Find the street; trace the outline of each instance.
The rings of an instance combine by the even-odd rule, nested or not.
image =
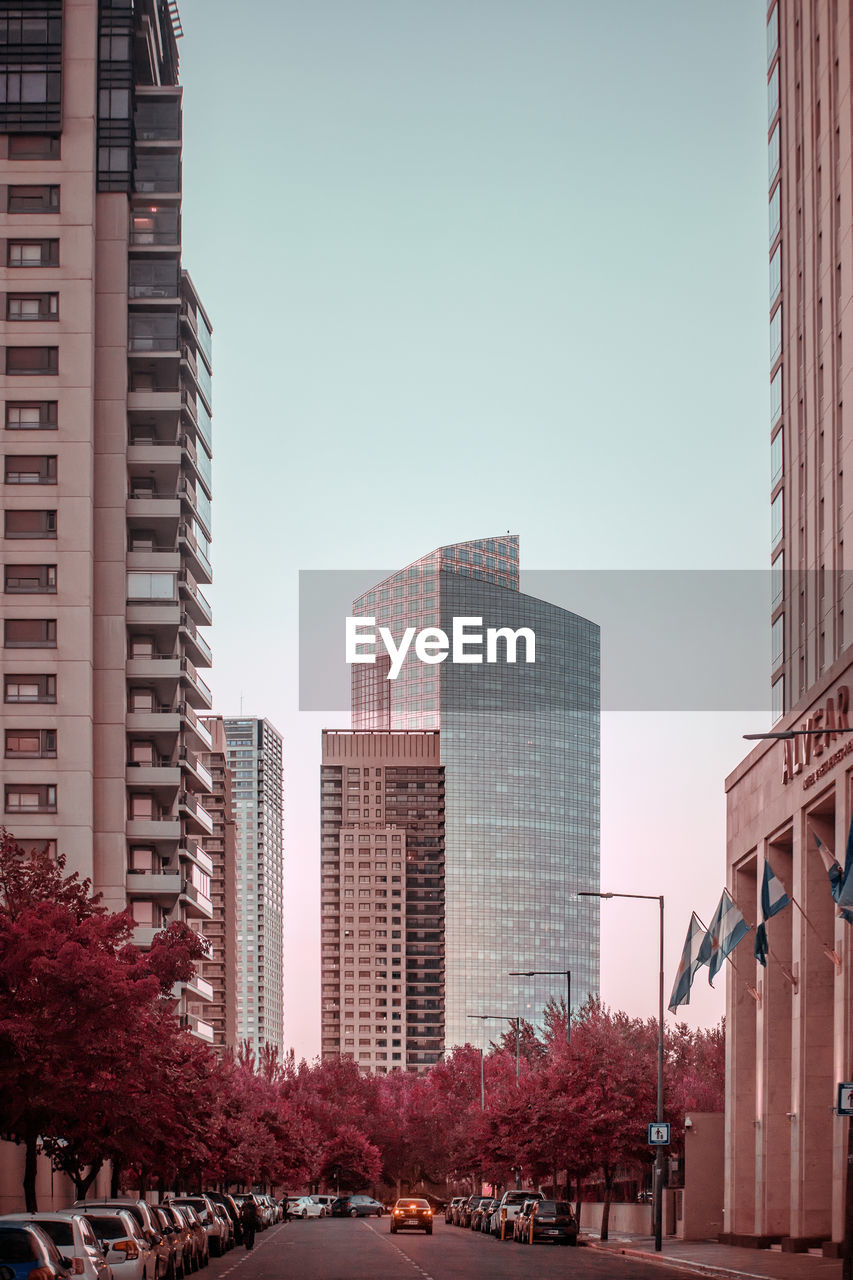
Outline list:
[[[583,1280],[659,1280],[677,1273],[661,1265],[603,1253],[587,1248],[568,1248],[542,1244],[530,1248],[507,1242],[501,1243],[485,1235],[445,1225],[442,1217],[436,1220],[432,1237],[419,1232],[400,1232],[391,1237],[388,1218],[376,1219],[310,1219],[278,1225],[257,1236],[254,1249],[248,1253],[240,1246],[223,1258],[212,1260],[208,1270],[213,1280],[281,1280],[282,1276],[296,1280],[416,1280],[470,1280],[474,1277],[545,1280],[549,1277],[579,1277]]]

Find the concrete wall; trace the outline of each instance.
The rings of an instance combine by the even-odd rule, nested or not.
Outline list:
[[[0,1214],[23,1211],[24,1207],[23,1182],[25,1151],[23,1146],[0,1140]],[[75,1199],[74,1183],[62,1174],[54,1173],[49,1162],[45,1157],[39,1156],[38,1161],[36,1189],[38,1211],[47,1211],[71,1206]],[[93,1198],[99,1194],[109,1194],[109,1169],[104,1169],[88,1194]]]
[[[652,1205],[639,1203],[621,1203],[613,1202],[610,1207],[609,1234],[652,1234]],[[583,1202],[580,1208],[580,1231],[600,1232],[604,1204],[599,1202]]]
[[[675,1196],[675,1233],[680,1239],[697,1240],[716,1238],[723,1229],[725,1117],[723,1113],[701,1113],[691,1112],[689,1118],[691,1123],[685,1134],[685,1186],[683,1192],[668,1193]]]

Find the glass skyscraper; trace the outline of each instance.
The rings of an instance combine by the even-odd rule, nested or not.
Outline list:
[[[526,663],[522,640],[516,662],[425,665],[410,652],[396,681],[387,679],[391,659],[377,654],[377,663],[352,665],[353,729],[438,729],[445,776],[446,839],[445,1021],[447,1046],[480,1037],[468,1014],[500,1014],[538,1021],[549,995],[559,996],[566,990],[561,976],[509,977],[511,970],[571,970],[574,1007],[599,988],[598,902],[575,897],[577,888],[599,888],[600,694],[599,627],[590,621],[519,591],[518,538],[507,535],[442,547],[381,582],[353,603],[353,613],[389,627],[397,641],[405,627],[440,627],[450,636],[454,618],[482,618],[482,627],[528,627],[536,634],[536,662]],[[487,1034],[500,1035],[499,1025],[492,1024]]]

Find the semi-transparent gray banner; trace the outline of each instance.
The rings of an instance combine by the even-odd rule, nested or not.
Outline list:
[[[531,598],[531,620],[537,612],[533,601],[544,601],[595,623],[600,630],[602,711],[752,711],[766,714],[770,705],[771,597],[780,598],[779,581],[768,571],[529,571],[521,573],[521,594],[471,579],[472,616],[483,617],[483,628],[502,625],[501,601],[506,602],[507,623],[516,629],[524,619],[526,599]],[[354,617],[353,601],[387,579],[394,570],[330,571],[300,572],[300,710],[345,713],[351,709],[351,668],[346,659],[347,618]],[[450,619],[440,601],[450,595],[438,587],[434,617],[417,601],[409,612],[405,590],[375,606],[376,655],[381,659],[386,652],[378,635],[379,626],[386,623],[398,644],[407,626],[415,627],[405,662],[418,662],[415,650],[417,631],[443,625],[451,642]],[[458,615],[461,583],[454,574],[454,613]],[[551,650],[546,659],[553,663],[557,657]],[[548,649],[546,636],[538,652]],[[453,660],[452,644],[445,660]]]

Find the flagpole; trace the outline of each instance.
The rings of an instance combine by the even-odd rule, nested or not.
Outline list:
[[[841,968],[841,960],[834,948],[830,944],[823,941],[820,934],[807,914],[793,895],[789,895],[792,903],[797,909],[820,942],[824,952],[840,972]]]

